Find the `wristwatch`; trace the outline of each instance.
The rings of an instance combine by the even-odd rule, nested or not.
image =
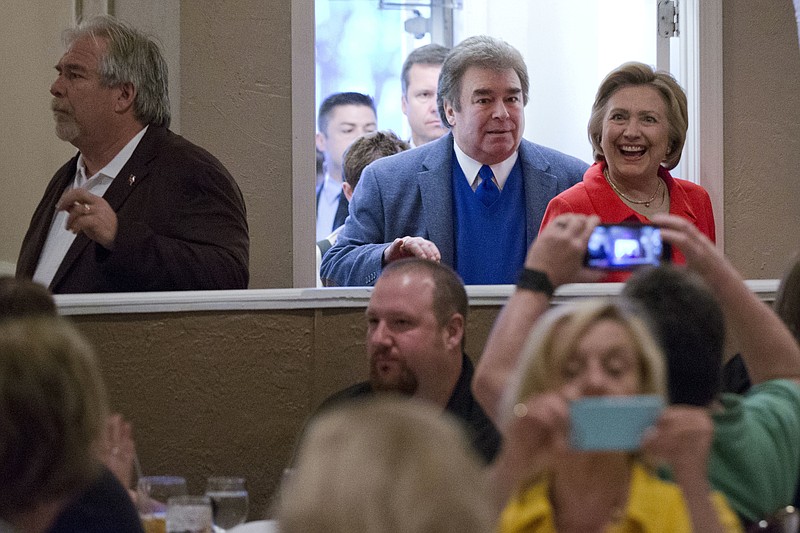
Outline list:
[[[555,289],[547,274],[541,271],[525,268],[520,272],[517,283],[517,288],[537,292],[541,292],[552,298]]]

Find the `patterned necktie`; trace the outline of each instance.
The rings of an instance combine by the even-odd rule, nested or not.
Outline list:
[[[493,180],[493,173],[491,169],[488,165],[483,165],[480,169],[478,173],[482,180],[475,192],[478,199],[487,207],[491,206],[499,197],[500,192]]]

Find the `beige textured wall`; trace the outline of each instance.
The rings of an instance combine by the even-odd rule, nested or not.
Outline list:
[[[800,171],[797,164],[800,151],[800,53],[798,49],[797,29],[791,0],[726,0],[723,4],[723,44],[725,191],[725,250],[746,278],[779,278],[793,256],[800,248],[797,231],[800,226]]]
[[[71,13],[69,2],[38,0],[4,0],[0,22],[0,77],[0,124],[2,131],[0,138],[0,187],[2,194],[0,201],[0,274],[12,273],[21,242],[34,209],[54,171],[74,154],[74,148],[54,137],[49,88],[55,77],[54,66],[61,54],[60,31],[69,24]]]
[[[292,287],[292,214],[291,57],[291,4],[289,0],[251,0],[230,3],[213,0],[192,0],[181,2],[182,98],[182,135],[211,151],[224,163],[237,181],[246,199],[251,242],[250,255],[251,288]]]

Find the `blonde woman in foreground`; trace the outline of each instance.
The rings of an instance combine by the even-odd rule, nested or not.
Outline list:
[[[702,532],[741,531],[741,526],[722,495],[712,492],[707,479],[706,466],[713,430],[710,418],[701,410],[678,406],[666,408],[643,439],[641,452],[617,451],[581,451],[570,448],[570,402],[584,397],[597,396],[665,395],[664,357],[642,323],[626,305],[612,301],[602,300],[560,306],[542,317],[528,338],[516,374],[512,377],[503,410],[505,446],[491,472],[500,502],[505,494],[514,494],[500,516],[500,533],[525,532]],[[661,481],[653,472],[644,456],[656,458],[671,467],[675,483]]]
[[[324,413],[314,420],[304,436],[295,465],[282,491],[277,514],[281,533],[355,533],[382,532],[405,533],[487,533],[493,530],[495,514],[486,486],[482,465],[457,422],[441,410],[420,401],[390,395],[347,404]]]

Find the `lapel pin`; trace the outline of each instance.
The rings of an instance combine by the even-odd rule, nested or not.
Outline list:
[[[136,176],[132,174],[131,174],[128,179],[128,183],[131,187],[134,183],[136,179]]]

